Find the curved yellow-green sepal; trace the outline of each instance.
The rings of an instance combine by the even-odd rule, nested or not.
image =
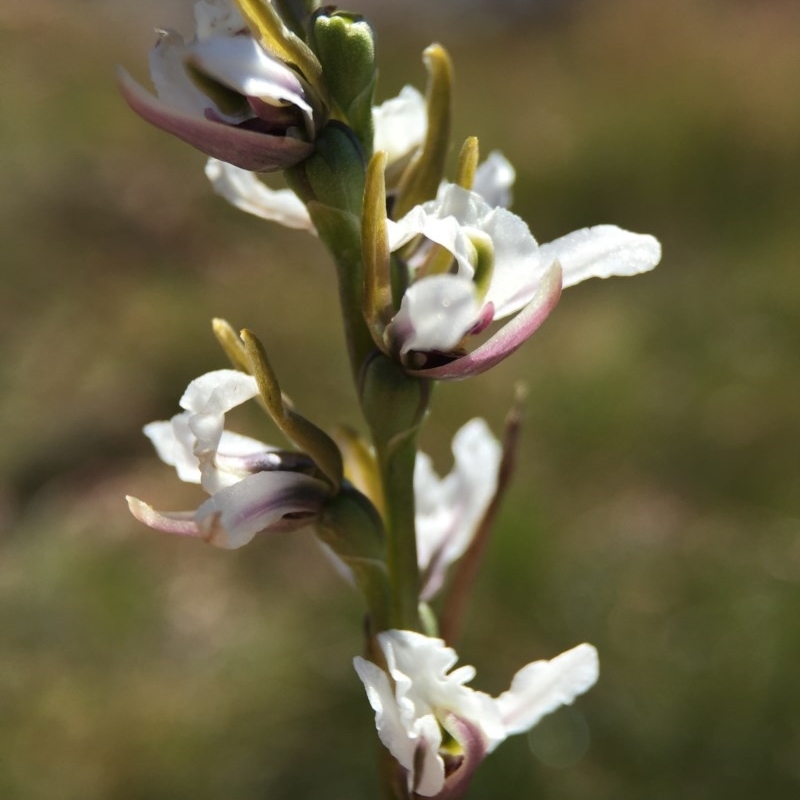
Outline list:
[[[389,248],[387,223],[385,177],[386,153],[378,152],[371,159],[367,169],[364,197],[361,235],[364,278],[363,314],[374,341],[379,348],[384,348],[383,339],[383,331],[392,315],[392,297]]]
[[[435,197],[444,175],[445,163],[449,146],[452,111],[452,90],[454,79],[452,63],[445,49],[441,45],[435,44],[427,47],[422,56],[429,75],[426,95],[428,122],[426,137],[421,151],[411,162],[401,178],[394,213],[394,218],[400,218],[415,206]]]
[[[455,183],[468,191],[472,190],[479,159],[479,143],[477,137],[471,136],[466,139],[460,152],[457,169]]]
[[[321,98],[328,99],[322,76],[322,68],[320,62],[308,46],[286,26],[276,10],[268,0],[234,0],[246,22],[264,49],[278,59],[296,68],[309,83]]]
[[[212,319],[212,327],[214,334],[223,350],[231,362],[232,365],[235,369],[250,374],[250,363],[242,341],[238,334],[226,320],[219,318]]]
[[[256,381],[268,413],[284,435],[312,458],[322,473],[332,484],[337,491],[343,481],[343,466],[341,454],[334,441],[321,429],[286,405],[276,376],[268,360],[262,344],[250,330],[243,330],[240,335],[250,364],[250,370]]]

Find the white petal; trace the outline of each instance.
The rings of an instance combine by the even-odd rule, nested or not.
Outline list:
[[[465,424],[456,434],[453,440],[454,466],[451,472],[443,479],[436,475],[427,456],[420,452],[416,460],[414,478],[418,561],[422,571],[428,570],[422,594],[422,599],[429,600],[442,585],[448,567],[463,554],[471,542],[496,490],[498,469],[503,450],[484,421],[476,418]]]
[[[402,766],[412,773],[414,764],[414,753],[416,744],[411,731],[403,722],[389,678],[386,672],[371,662],[357,656],[353,662],[358,675],[364,685],[369,702],[375,713],[376,726],[380,740]],[[442,782],[444,777],[442,767]]]
[[[474,248],[469,234],[477,229],[491,238],[494,254],[494,264],[491,282],[484,302],[494,304],[494,318],[498,319],[509,315],[524,307],[534,295],[545,272],[539,254],[539,247],[527,225],[521,218],[504,208],[494,208],[478,193],[468,191],[454,184],[442,184],[436,199],[416,207],[400,220],[388,226],[390,250],[394,251],[419,235],[439,244],[451,252],[458,265],[458,275],[471,279],[474,274],[473,258]]]
[[[540,257],[539,247],[527,224],[518,216],[504,208],[495,208],[483,219],[481,228],[491,238],[494,248],[494,269],[490,286],[485,301],[494,303],[495,312],[494,318],[499,319],[511,315],[525,306],[537,292],[546,271]]]
[[[209,99],[194,83],[189,77],[185,68],[185,59],[189,51],[181,36],[172,31],[159,31],[160,36],[154,48],[150,51],[149,60],[150,74],[159,99],[173,109],[194,116],[203,116],[205,109],[212,105]]]
[[[465,684],[474,677],[475,671],[472,666],[463,666],[451,672],[458,659],[456,652],[439,639],[408,631],[392,630],[379,633],[378,640],[390,666],[397,688],[397,695],[401,694],[399,676],[406,676],[408,685],[403,691],[404,698],[411,703],[419,716],[434,712],[440,720],[447,711],[475,724],[482,731],[489,741],[500,740],[506,735],[494,700],[487,695],[469,688]]]
[[[239,457],[252,456],[267,452],[274,451],[276,448],[270,446],[256,439],[230,431],[224,430],[217,449],[220,456],[229,457]]]
[[[388,164],[399,160],[410,153],[422,144],[427,130],[427,116],[425,99],[419,91],[410,86],[405,86],[397,96],[386,101],[373,109],[374,133],[374,151],[386,151]]]
[[[563,287],[568,287],[592,277],[605,278],[613,276],[631,276],[651,270],[660,262],[661,248],[657,239],[650,235],[633,233],[611,225],[600,225],[573,232],[550,243],[541,246],[540,253],[544,263],[560,262],[563,270]]]
[[[474,285],[470,280],[451,275],[434,275],[415,282],[407,290],[396,315],[386,330],[388,341],[398,344],[401,356],[413,350],[447,352],[455,348],[480,319],[481,306]]]
[[[498,472],[503,449],[483,419],[477,418],[465,424],[456,434],[453,440],[454,468],[450,476],[452,485],[450,501],[460,512],[460,528],[447,543],[447,560],[451,562],[461,556],[468,546],[477,526],[496,491]]]
[[[414,481],[415,515],[418,563],[421,570],[427,569],[434,554],[438,551],[451,523],[452,511],[449,503],[445,501],[445,494],[440,476],[435,472],[430,458],[426,453],[418,452],[415,460]]]
[[[169,422],[163,421],[154,422],[145,426],[143,430],[153,444],[159,457],[166,463],[175,467],[180,480],[190,483],[201,484],[201,474],[199,462],[194,453],[195,438],[189,427],[190,412],[184,412],[173,417]]]
[[[242,95],[256,97],[275,104],[289,103],[301,109],[310,120],[311,108],[305,98],[302,84],[296,74],[282,63],[274,59],[250,36],[215,37],[190,45],[190,59],[205,73]]]
[[[230,369],[223,369],[206,373],[190,383],[180,400],[181,407],[191,412],[207,414],[223,414],[257,395],[258,390],[255,378],[239,371]]]
[[[209,2],[201,0],[195,4],[194,12],[196,25],[196,36],[200,41],[216,36],[232,36],[246,29],[247,27],[238,9],[231,3],[226,0],[213,0]]]
[[[464,554],[472,541],[480,523],[496,491],[498,472],[502,451],[500,444],[492,434],[484,420],[476,418],[465,424],[456,434],[453,440],[454,467],[443,481],[436,476],[423,454],[419,454],[415,466],[415,500],[419,489],[422,495],[416,507],[417,546],[420,568],[427,571],[421,598],[428,601],[440,589],[449,566]]]
[[[418,795],[428,797],[437,796],[444,786],[445,778],[444,760],[438,753],[442,742],[442,731],[439,723],[435,716],[429,714],[417,719],[415,728],[418,755],[416,761],[417,769],[412,771],[408,787]]]
[[[498,151],[493,151],[478,167],[475,174],[472,190],[483,197],[490,207],[510,207],[512,200],[511,191],[516,175],[513,165]]]
[[[474,274],[473,258],[474,248],[469,238],[467,229],[454,215],[448,214],[449,208],[443,208],[441,204],[434,205],[426,203],[415,207],[399,221],[387,220],[387,227],[390,250],[393,252],[420,235],[433,242],[440,245],[450,252],[458,265],[460,275],[471,279]]]
[[[541,718],[563,705],[571,704],[577,696],[581,695],[594,685],[599,675],[598,653],[592,645],[582,644],[548,661],[539,661],[529,664],[516,673],[509,689],[495,700],[508,736],[526,731],[538,723]]]
[[[206,165],[205,172],[215,192],[239,209],[264,219],[280,223],[286,227],[314,231],[314,227],[305,206],[295,193],[289,189],[274,190],[265,185],[253,172],[241,169],[230,164],[211,158]]]
[[[220,474],[215,465],[215,455],[222,439],[226,412],[258,395],[258,389],[254,378],[236,370],[227,369],[206,373],[190,383],[180,400],[180,405],[190,413],[174,417],[172,423],[176,437],[197,460],[202,477],[201,482],[206,491],[212,494],[232,482]]]

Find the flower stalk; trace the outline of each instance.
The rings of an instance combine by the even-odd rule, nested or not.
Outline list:
[[[387,530],[387,563],[392,592],[392,626],[415,630],[421,629],[419,614],[420,579],[417,552],[414,483],[414,470],[417,451],[417,437],[428,408],[430,388],[426,381],[407,376],[393,361],[378,352],[365,366],[360,387],[361,406],[372,435],[382,485],[385,508],[384,516]]]
[[[152,422],[143,429],[163,461],[208,495],[194,510],[162,512],[131,496],[128,500],[132,515],[153,529],[233,550],[268,534],[310,527],[340,573],[361,592],[366,610],[364,656],[353,661],[375,714],[382,790],[385,800],[455,800],[464,796],[481,761],[508,736],[529,730],[544,716],[587,691],[598,678],[597,652],[587,643],[522,668],[497,698],[469,687],[475,669],[459,666],[451,644],[466,624],[470,595],[514,467],[521,422],[520,396],[507,417],[502,447],[480,417],[463,424],[452,437],[453,468],[441,478],[418,443],[436,380],[463,380],[487,371],[519,349],[552,313],[564,289],[589,278],[639,274],[654,268],[662,254],[657,239],[606,224],[582,229],[540,245],[524,221],[508,209],[515,172],[496,150],[482,163],[476,137],[463,141],[452,182],[446,175],[452,128],[453,65],[445,49],[436,43],[425,50],[426,94],[406,85],[396,97],[374,106],[377,79],[375,34],[364,17],[310,0],[204,0],[195,6],[196,30],[191,40],[163,30],[149,60],[154,95],[121,71],[120,84],[125,100],[140,116],[210,156],[204,169],[215,191],[240,210],[318,237],[335,265],[342,325],[361,424],[341,426],[332,433],[300,413],[284,394],[264,347],[254,332],[214,319],[213,331],[233,368],[209,372],[190,382],[172,419]],[[259,403],[286,441],[277,447],[227,429],[226,414],[251,399]],[[281,170],[288,186],[272,189],[262,176]]]

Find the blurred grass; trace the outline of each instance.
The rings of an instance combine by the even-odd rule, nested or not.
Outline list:
[[[800,787],[800,472],[798,465],[800,378],[800,94],[800,11],[793,2],[609,2],[564,4],[560,13],[517,19],[512,26],[470,26],[468,13],[434,31],[426,25],[380,27],[382,98],[423,77],[418,54],[432,34],[452,50],[458,79],[456,131],[503,150],[519,170],[515,206],[542,242],[584,225],[611,222],[660,236],[666,258],[654,274],[631,281],[595,282],[567,291],[557,311],[527,347],[488,376],[438,390],[425,442],[446,470],[448,441],[460,421],[481,413],[498,429],[518,379],[530,392],[520,467],[473,604],[461,656],[478,667],[480,688],[500,692],[517,666],[587,640],[600,648],[603,674],[594,692],[532,734],[509,741],[481,767],[471,795],[560,798],[795,798]],[[0,9],[0,168],[6,190],[0,193],[0,425],[0,797],[41,799],[370,797],[374,794],[372,718],[349,662],[360,647],[358,606],[305,534],[266,539],[233,554],[159,537],[128,519],[121,497],[129,491],[165,507],[188,507],[197,497],[156,462],[139,430],[144,422],[170,415],[187,380],[222,363],[207,322],[215,314],[261,334],[287,389],[304,411],[324,425],[354,421],[333,300],[336,284],[317,242],[243,216],[212,196],[202,175],[202,157],[132,117],[115,92],[112,68],[120,62],[142,77],[151,28],[184,13],[183,6],[37,2]]]

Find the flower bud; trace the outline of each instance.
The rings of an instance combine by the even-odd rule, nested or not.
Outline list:
[[[374,92],[377,76],[375,60],[374,34],[369,24],[359,15],[327,8],[318,12],[313,19],[309,35],[310,44],[321,64],[335,113],[355,131],[367,158],[371,153],[374,135],[372,109]]]

